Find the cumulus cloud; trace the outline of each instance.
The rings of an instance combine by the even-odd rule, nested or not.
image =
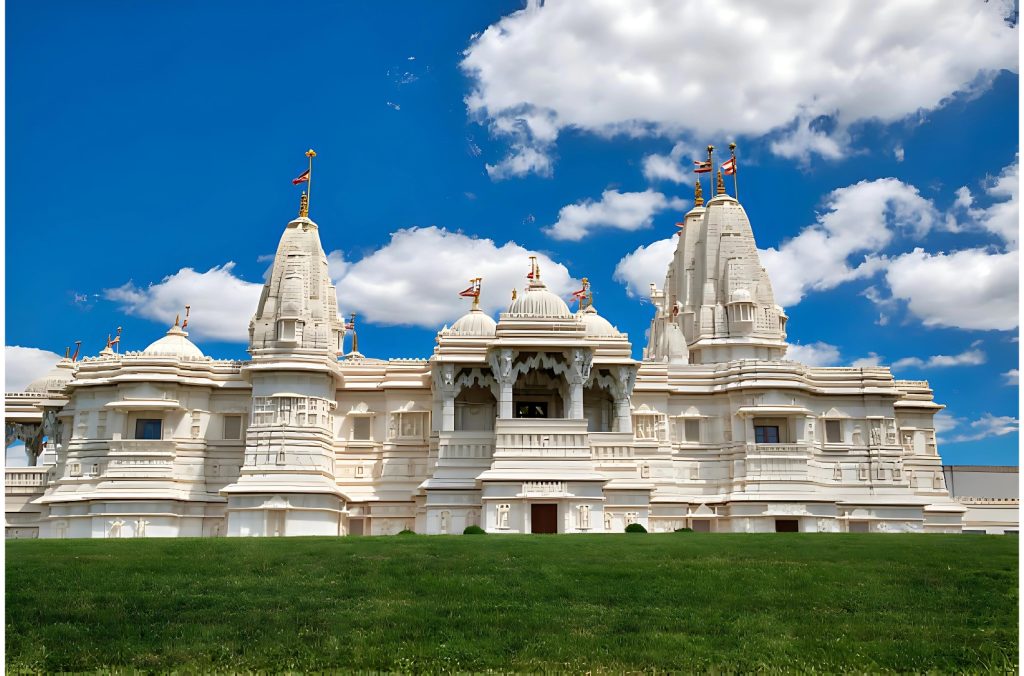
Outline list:
[[[951,414],[944,412],[938,412],[933,419],[934,428],[938,436],[944,437],[945,433],[951,431],[963,423],[963,420],[955,417]],[[941,441],[946,441],[942,438]]]
[[[992,437],[998,437],[1019,432],[1019,420],[1011,416],[996,416],[986,412],[978,419],[965,424],[963,420],[951,417],[943,421],[947,428],[940,431],[936,425],[937,432],[944,433],[959,429],[960,433],[950,438],[943,438],[945,444],[977,441]],[[952,426],[948,426],[951,422]]]
[[[62,358],[58,354],[38,348],[19,346],[5,346],[5,392],[23,392],[30,383],[46,374]]]
[[[104,294],[107,299],[119,303],[123,311],[129,314],[161,322],[170,325],[178,314],[183,312],[185,304],[191,304],[191,316],[188,329],[191,337],[198,340],[206,339],[239,342],[248,340],[248,324],[257,306],[263,284],[245,281],[233,274],[234,262],[228,262],[221,266],[216,266],[205,272],[198,272],[191,268],[186,267],[156,283],[141,289],[131,281],[119,287],[105,290]]]
[[[660,285],[665,278],[668,266],[672,260],[675,253],[677,238],[669,238],[656,241],[648,245],[639,247],[631,253],[623,257],[616,266],[614,273],[614,279],[626,285],[627,293],[630,297],[649,298],[650,284],[654,283]]]
[[[834,366],[840,362],[840,351],[836,346],[820,341],[803,345],[799,344],[790,344],[785,355],[785,359],[798,362],[810,366]]]
[[[592,230],[598,228],[609,228],[633,231],[649,227],[655,214],[669,208],[681,211],[687,206],[687,202],[678,198],[671,198],[651,189],[640,192],[632,192],[622,193],[616,190],[605,190],[599,201],[587,200],[564,206],[560,209],[557,222],[542,230],[554,239],[576,241],[583,239]]]
[[[493,241],[433,227],[398,230],[386,245],[349,266],[337,283],[341,306],[376,324],[420,326],[437,329],[468,311],[467,299],[458,297],[458,292],[468,286],[468,278],[483,276],[481,308],[490,314],[509,305],[511,289],[524,287],[530,254],[537,256],[543,279],[551,291],[565,298],[579,287],[565,266],[554,262],[546,255],[528,250],[512,241],[499,245]]]
[[[814,154],[835,158],[846,153],[859,123],[874,119],[888,124],[939,108],[957,94],[982,91],[1000,69],[1018,70],[1017,27],[1005,19],[1014,9],[1008,2],[964,2],[866,3],[850,0],[761,3],[720,2],[711,13],[702,4],[634,0],[626,3],[603,0],[549,0],[506,16],[472,39],[460,66],[473,82],[466,104],[470,115],[488,125],[493,135],[510,139],[510,158],[495,166],[493,174],[550,173],[550,153],[560,132],[571,128],[604,136],[619,134],[655,134],[677,139],[714,139],[723,135],[770,136],[774,152],[794,158]]]
[[[786,306],[798,303],[809,290],[828,290],[846,281],[873,275],[885,262],[873,255],[889,244],[898,230],[908,231],[916,237],[923,237],[940,219],[933,203],[920,196],[917,189],[894,178],[872,180],[833,190],[825,201],[826,211],[818,215],[816,223],[805,228],[795,237],[774,248],[760,250],[761,262],[769,272],[777,303]]]
[[[692,158],[700,157],[695,149],[684,143],[676,143],[668,155],[654,154],[645,156],[643,160],[643,174],[648,181],[664,180],[676,183],[693,184],[695,175],[693,171]]]
[[[874,352],[870,352],[867,356],[856,359],[851,363],[851,366],[857,368],[876,367],[880,365],[882,361],[882,357]]]
[[[484,277],[481,307],[490,314],[508,306],[511,289],[524,287],[530,254],[537,256],[544,280],[552,291],[564,297],[580,287],[565,266],[536,251],[530,251],[511,241],[499,246],[489,239],[481,239],[435,227],[402,229],[392,234],[390,242],[356,262],[348,261],[341,250],[330,251],[327,256],[329,274],[337,287],[340,309],[358,312],[364,320],[379,324],[439,328],[468,311],[468,301],[458,296],[470,277]],[[105,292],[106,297],[121,304],[122,309],[130,314],[170,324],[187,302],[193,306],[189,328],[192,338],[247,342],[249,321],[257,306],[263,284],[244,281],[233,274],[234,262],[199,273],[187,267],[143,289],[130,282]]]
[[[983,185],[984,193],[994,201],[990,206],[982,208],[975,207],[976,200],[968,187],[964,186],[958,190],[954,208],[961,208],[973,225],[996,235],[1012,248],[1017,248],[1019,237],[1019,161],[1015,161],[1003,169],[997,176],[989,178]]]
[[[952,327],[987,330],[1012,330],[1018,326],[1018,292],[1019,254],[1016,250],[1003,253],[993,252],[985,248],[966,249],[948,254],[943,253],[931,254],[918,247],[911,252],[900,256],[889,262],[885,275],[893,297],[906,301],[909,311],[927,326]]]
[[[1005,380],[1005,384],[1014,386],[1019,385],[1019,369],[1011,369],[1002,374]]]
[[[922,369],[942,368],[965,365],[980,365],[986,362],[986,353],[976,346],[980,343],[976,341],[970,348],[956,355],[933,355],[926,358],[914,357],[908,357],[896,360],[892,364],[892,369],[897,370],[913,368]]]

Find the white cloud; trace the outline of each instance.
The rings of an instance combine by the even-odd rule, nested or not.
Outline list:
[[[191,315],[188,328],[191,338],[199,340],[204,339],[243,342],[248,341],[248,324],[256,309],[263,284],[244,281],[232,273],[235,263],[229,262],[201,273],[186,267],[156,283],[140,289],[131,281],[119,287],[105,290],[105,297],[120,304],[123,312],[161,322],[169,327],[179,313],[183,313],[185,304],[191,304]]]
[[[832,366],[838,364],[840,360],[840,351],[836,346],[820,341],[804,345],[798,344],[790,344],[785,355],[785,359],[798,362],[810,366]]]
[[[654,154],[645,156],[643,160],[643,174],[648,181],[664,180],[676,183],[693,184],[695,175],[693,171],[692,158],[698,157],[697,152],[687,144],[681,143],[676,143],[668,155]]]
[[[894,156],[897,162],[903,162],[905,158],[905,149],[901,145],[897,145],[894,149]]]
[[[5,386],[6,392],[22,392],[33,381],[43,376],[56,365],[61,358],[58,354],[49,351],[36,348],[19,346],[5,346]]]
[[[998,176],[989,179],[984,186],[985,193],[996,201],[986,208],[974,208],[976,201],[968,188],[964,186],[958,190],[954,208],[960,207],[977,226],[998,236],[1012,248],[1016,248],[1019,240],[1019,162],[1016,161],[1003,169]]]
[[[433,227],[398,230],[386,245],[349,266],[337,283],[340,304],[348,311],[355,311],[368,321],[388,325],[411,325],[439,329],[443,323],[450,322],[469,310],[469,302],[458,295],[472,277],[483,276],[481,306],[489,314],[508,307],[512,288],[523,288],[529,267],[529,255],[537,255],[543,278],[550,290],[564,298],[579,287],[565,266],[554,262],[546,255],[528,250],[513,242],[498,245],[490,239],[482,239]]]
[[[978,441],[986,438],[1002,436],[1019,432],[1019,419],[1009,416],[995,416],[990,413],[984,413],[979,419],[972,421],[966,425],[971,431],[964,430],[959,434],[947,439],[943,439],[944,443],[954,443]],[[953,422],[952,426],[941,432],[947,432],[953,429],[963,429],[964,425],[962,420],[950,417],[948,422]]]
[[[565,206],[560,209],[557,222],[551,226],[543,228],[544,232],[555,239],[561,240],[580,241],[594,228],[609,228],[633,231],[649,227],[655,214],[669,208],[681,211],[689,204],[683,199],[669,197],[650,189],[640,192],[621,193],[616,190],[605,190],[602,194],[600,201],[586,200]]]
[[[891,261],[884,275],[894,297],[907,301],[910,312],[922,320],[925,325],[987,330],[1012,330],[1018,326],[1018,291],[1019,255],[1017,250],[1004,253],[995,253],[983,248],[967,249],[948,254],[943,253],[931,254],[918,248]]]
[[[777,302],[784,306],[797,304],[809,290],[827,290],[847,281],[872,275],[885,262],[871,255],[879,251],[892,241],[895,230],[906,230],[920,238],[938,222],[938,214],[931,202],[921,197],[916,188],[893,178],[872,180],[833,190],[825,201],[827,211],[818,215],[816,223],[803,229],[798,235],[778,247],[760,251],[761,261],[769,273]],[[859,253],[860,261],[850,260]]]
[[[674,257],[677,241],[676,237],[656,241],[648,245],[639,247],[631,253],[623,257],[616,266],[614,273],[614,279],[626,285],[628,295],[645,299],[649,297],[651,283],[661,285],[664,281],[668,266]]]
[[[1002,374],[1005,380],[1005,384],[1014,386],[1019,385],[1019,369],[1012,369]]]
[[[966,365],[978,365],[986,363],[986,353],[978,348],[976,343],[972,347],[957,355],[933,355],[924,359],[917,357],[908,357],[896,360],[891,364],[894,371],[908,368],[929,369]]]
[[[606,136],[624,133],[711,139],[724,135],[773,136],[775,151],[795,158],[812,153],[834,158],[844,154],[857,124],[868,120],[899,121],[943,106],[954,94],[982,91],[1000,69],[1018,70],[1018,31],[1004,20],[1013,7],[1007,2],[962,2],[866,3],[850,0],[761,3],[719,2],[711,12],[703,4],[647,1],[549,0],[505,17],[472,38],[461,66],[474,84],[465,102],[471,115],[489,125],[493,134],[511,139],[513,155],[524,159],[502,170],[503,176],[535,170],[550,172],[550,150],[562,130],[575,129]],[[528,158],[526,148],[549,159]]]
[[[882,361],[882,357],[874,352],[870,352],[867,356],[857,359],[852,362],[851,366],[856,368],[875,367],[879,366]]]

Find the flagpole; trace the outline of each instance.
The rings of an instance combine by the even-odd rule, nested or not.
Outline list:
[[[313,159],[316,155],[316,153],[313,149],[309,149],[305,153],[309,160],[307,183],[307,213],[310,199],[311,201],[312,172],[312,165]]]
[[[736,162],[735,150],[737,146],[735,142],[730,142],[729,147],[731,152],[732,164],[732,169],[734,181],[734,197],[738,202],[738,180],[737,176],[738,172],[738,166]]]
[[[707,145],[708,161],[710,165],[710,175],[709,179],[713,186],[715,173],[714,170],[713,155],[714,145]],[[711,192],[714,193],[713,189]],[[714,197],[714,195],[711,196]]]

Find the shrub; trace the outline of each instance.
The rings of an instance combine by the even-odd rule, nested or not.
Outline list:
[[[416,534],[414,530],[407,529],[403,529],[397,534],[400,535],[414,535]]]
[[[463,534],[486,534],[486,531],[480,527],[476,525],[471,525],[464,528]]]
[[[692,528],[684,527],[683,528],[675,529],[674,533],[675,532],[694,532]]]
[[[643,525],[639,523],[633,523],[626,526],[625,531],[627,533],[646,533],[647,529]]]

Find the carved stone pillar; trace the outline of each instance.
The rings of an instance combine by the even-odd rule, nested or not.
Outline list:
[[[592,353],[588,350],[578,348],[571,351],[569,367],[566,375],[570,388],[569,395],[569,409],[566,414],[569,419],[580,420],[584,418],[583,403],[583,387],[590,378],[592,361]]]
[[[454,382],[455,376],[455,365],[450,363],[442,363],[436,367],[434,378],[436,387],[440,398],[441,420],[439,431],[444,432],[453,431],[455,422],[455,402],[456,390]]]
[[[513,351],[507,348],[490,354],[490,363],[495,381],[498,383],[498,418],[503,419],[511,419],[513,415],[513,390],[514,378],[512,374],[513,358]]]
[[[619,366],[614,373],[617,387],[615,393],[616,427],[619,432],[632,432],[631,401],[631,396],[635,382],[636,372],[635,367]]]

